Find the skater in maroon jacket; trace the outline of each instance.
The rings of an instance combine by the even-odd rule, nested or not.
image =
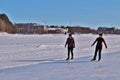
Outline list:
[[[69,38],[68,36],[67,40],[65,44],[65,48],[67,44],[68,45],[67,49],[68,47],[68,56],[66,60],[73,59],[73,48],[75,48],[75,42],[73,36],[72,38],[72,34],[69,34]],[[70,56],[70,51],[71,53],[71,59]]]
[[[97,41],[95,52],[93,59],[90,61],[92,61],[96,60],[97,52],[99,52],[99,56],[98,61],[102,60],[101,59],[101,55],[102,47],[102,41],[107,49],[107,45],[103,37],[102,38],[102,33],[98,35],[100,36],[95,40],[91,46],[93,46]]]

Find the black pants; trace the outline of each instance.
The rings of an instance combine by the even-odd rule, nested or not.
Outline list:
[[[96,47],[94,56],[93,60],[96,60],[97,54],[97,52],[99,52],[99,56],[98,61],[102,60],[101,59],[101,55],[102,47]]]
[[[73,59],[73,47],[68,47],[68,58],[66,59],[70,59],[70,52],[71,54],[71,59]]]

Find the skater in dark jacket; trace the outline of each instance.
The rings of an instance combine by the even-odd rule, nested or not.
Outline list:
[[[91,46],[93,46],[97,41],[95,52],[93,59],[90,61],[92,61],[96,60],[97,52],[99,52],[99,56],[98,61],[102,60],[101,59],[101,54],[102,48],[102,44],[103,42],[105,46],[107,49],[107,45],[103,37],[102,38],[102,33],[98,35],[100,36],[95,40]]]
[[[68,56],[66,60],[73,59],[73,48],[75,48],[75,42],[73,36],[72,38],[72,34],[69,34],[69,36],[66,41],[65,46],[65,48],[67,44],[68,48],[67,46],[68,50]],[[71,59],[70,56],[70,51],[71,53]]]

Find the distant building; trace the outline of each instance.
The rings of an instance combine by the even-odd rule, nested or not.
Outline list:
[[[91,33],[91,29],[86,27],[74,26],[73,27],[69,27],[69,31],[67,32],[72,33],[82,33],[80,34],[85,33]]]
[[[17,26],[17,31],[18,33],[27,34],[40,34],[44,33],[44,26],[42,25],[40,25],[36,23],[15,23],[15,26]]]
[[[115,32],[115,34],[120,34],[120,29],[116,29]]]
[[[65,33],[67,30],[59,27],[55,28],[57,27],[53,28],[48,28],[48,33],[53,34],[57,33],[58,34]]]
[[[52,34],[61,34],[66,33],[64,34],[68,33],[72,33],[85,34],[93,33],[94,34],[98,33],[111,34],[120,34],[120,29],[116,29],[115,27],[110,28],[106,27],[99,27],[97,30],[86,27],[76,26],[69,27],[68,25],[67,27],[61,26],[53,26],[55,25],[50,26],[44,25],[40,25],[36,23],[15,23],[14,26],[16,27],[17,31],[17,33],[26,34],[47,34],[45,33]]]
[[[116,30],[115,27],[110,28],[104,27],[99,27],[97,30],[98,33],[102,33],[109,34],[115,34]]]

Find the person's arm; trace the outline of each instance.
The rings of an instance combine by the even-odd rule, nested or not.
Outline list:
[[[73,46],[75,49],[75,40],[73,38]]]
[[[68,37],[65,44],[65,48],[68,43]]]
[[[103,42],[106,48],[107,48],[107,45],[105,40],[104,39],[103,37]]]
[[[96,39],[91,46],[94,46],[95,42],[96,44],[97,39]]]

